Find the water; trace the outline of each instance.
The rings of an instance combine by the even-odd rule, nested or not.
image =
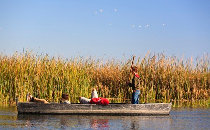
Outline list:
[[[169,116],[96,116],[62,115],[17,115],[16,107],[0,107],[0,129],[29,129],[33,130],[40,129],[102,129],[106,130],[108,129],[115,130],[120,129],[125,130],[130,129],[143,130],[141,129],[150,130],[190,130],[210,130],[210,109],[173,109]]]

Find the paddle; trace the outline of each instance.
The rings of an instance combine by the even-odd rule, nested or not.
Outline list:
[[[135,57],[134,55],[132,58],[130,70],[130,75],[129,80],[131,80],[133,73],[133,69]]]

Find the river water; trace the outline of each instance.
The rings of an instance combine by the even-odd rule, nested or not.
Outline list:
[[[91,129],[116,130],[120,129],[125,130],[129,129],[144,130],[202,130],[210,130],[210,109],[172,109],[169,116],[92,116],[70,115],[18,115],[17,112],[16,107],[0,107],[0,130],[5,129],[29,129],[33,130],[42,129],[48,130],[46,129]]]

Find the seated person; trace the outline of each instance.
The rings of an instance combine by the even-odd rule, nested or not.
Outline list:
[[[27,93],[27,101],[31,102],[44,103],[48,103],[45,99],[41,99],[34,97],[29,93],[28,95]]]
[[[60,101],[60,104],[71,104],[69,100],[69,95],[67,94],[62,94],[62,97]]]
[[[81,104],[87,104],[91,102],[89,101],[93,98],[98,98],[98,96],[97,92],[95,88],[93,88],[92,91],[91,95],[91,99],[90,99],[83,97],[79,97],[79,100]]]
[[[92,104],[107,105],[109,104],[109,100],[105,98],[104,98],[99,97],[98,99],[98,95],[96,89],[93,89],[91,96],[91,99],[90,99],[83,97],[79,97],[79,100],[81,104],[90,104],[88,103]]]

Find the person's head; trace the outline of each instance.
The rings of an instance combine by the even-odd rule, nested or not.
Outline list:
[[[62,98],[66,100],[70,99],[69,98],[68,94],[62,94]]]
[[[97,90],[94,88],[93,87],[92,92]]]
[[[138,66],[133,66],[132,69],[133,72],[137,73],[138,68],[136,67]]]

